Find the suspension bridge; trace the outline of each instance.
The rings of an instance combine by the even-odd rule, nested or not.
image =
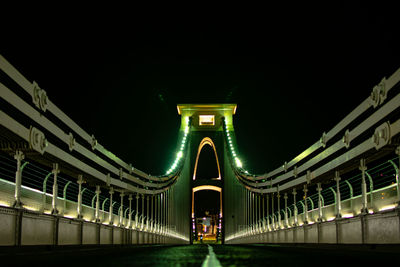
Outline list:
[[[263,174],[252,174],[243,163],[246,155],[240,155],[240,145],[236,141],[233,118],[237,110],[237,104],[179,104],[176,109],[181,118],[181,125],[177,135],[178,144],[169,168],[161,175],[152,175],[136,168],[108,150],[59,108],[35,81],[29,81],[9,62],[0,55],[0,246],[21,248],[32,246],[72,247],[93,246],[110,248],[110,245],[185,245],[205,242],[217,244],[311,244],[322,246],[327,244],[344,245],[392,245],[400,243],[400,184],[399,180],[400,130],[400,68],[371,89],[371,94],[361,98],[358,106],[306,150],[281,166]],[[216,177],[205,179],[198,178],[199,158],[206,147],[215,155]],[[196,214],[197,196],[202,192],[213,192],[216,196],[217,213],[204,215]],[[218,258],[218,245],[214,249]]]

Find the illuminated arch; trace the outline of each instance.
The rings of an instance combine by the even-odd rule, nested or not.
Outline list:
[[[194,193],[198,191],[206,190],[210,190],[219,192],[220,194],[220,217],[221,219],[223,214],[222,207],[222,188],[217,186],[209,185],[203,185],[199,186],[192,188],[192,218],[194,218]]]
[[[221,180],[221,175],[219,162],[217,152],[214,144],[211,138],[207,137],[206,137],[204,138],[203,138],[199,145],[195,163],[194,173],[193,176],[193,180],[197,179],[196,178],[198,162],[200,154],[202,150],[205,145],[209,145],[213,148],[216,160],[218,171],[218,177],[213,179],[217,180]]]
[[[198,186],[193,188],[193,192],[195,192],[203,190],[211,190],[215,191],[222,192],[222,189],[220,187],[211,185],[201,185],[203,186]]]

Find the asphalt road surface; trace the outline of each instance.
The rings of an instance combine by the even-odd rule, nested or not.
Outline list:
[[[379,247],[324,247],[318,248],[314,247],[267,245],[262,245],[210,245],[206,245],[168,246],[156,246],[152,245],[144,246],[98,248],[94,247],[79,248],[73,247],[54,248],[18,249],[11,249],[5,250],[0,248],[0,266],[69,266],[73,267],[80,266],[186,266],[288,266],[296,267],[301,266],[374,266],[382,266],[387,264],[396,265],[400,254],[399,246],[390,246],[383,249]]]

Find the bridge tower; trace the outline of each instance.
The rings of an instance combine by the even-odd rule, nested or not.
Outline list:
[[[233,115],[236,113],[237,104],[179,104],[177,107],[179,115],[182,117],[181,130],[182,132],[187,124],[187,118],[191,118],[191,133],[189,141],[189,148],[186,157],[187,166],[190,168],[189,177],[184,177],[184,179],[190,179],[191,201],[190,221],[191,237],[191,243],[196,239],[198,234],[197,227],[196,218],[199,214],[195,214],[196,196],[197,193],[204,190],[211,190],[219,193],[219,212],[218,217],[214,216],[213,223],[218,226],[219,239],[223,241],[225,224],[225,206],[224,202],[225,196],[225,192],[224,187],[227,183],[226,171],[229,167],[227,163],[227,158],[226,145],[224,141],[223,124],[224,120],[226,126],[229,131],[233,131]],[[219,173],[210,179],[202,179],[199,176],[199,170],[202,166],[198,164],[203,150],[206,146],[214,151],[216,165]],[[231,174],[229,178],[235,178]]]

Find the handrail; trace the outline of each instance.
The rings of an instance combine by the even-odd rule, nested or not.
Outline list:
[[[252,175],[242,168],[241,164],[235,167],[233,156],[237,159],[236,151],[232,144],[236,144],[233,129],[228,130],[224,119],[223,122],[225,141],[226,147],[233,152],[228,154],[229,161],[237,177],[244,187],[249,190],[256,193],[271,193],[276,191],[276,187],[271,187],[279,183],[281,190],[302,184],[309,179],[313,179],[337,167],[350,159],[340,156],[316,170],[312,171],[309,169],[319,162],[343,148],[348,148],[351,141],[358,137],[400,106],[400,94],[395,95],[389,100],[385,102],[386,96],[389,89],[387,86],[388,82],[392,87],[400,81],[400,68],[388,79],[384,79],[379,86],[383,86],[386,91],[379,91],[377,96],[375,90],[373,95],[365,100],[351,113],[347,116],[327,134],[324,134],[320,141],[321,147],[323,144],[324,149],[317,155],[293,169],[293,171],[289,171],[291,167],[291,163],[285,163],[283,167],[273,171],[275,175],[271,175],[271,172],[266,175]],[[377,127],[374,136],[375,144],[368,139],[350,150],[345,151],[346,155],[352,154],[355,157],[367,151],[375,146],[377,150],[382,146],[378,141],[380,137],[377,135],[377,131],[383,129],[382,127],[388,127],[391,134],[389,138],[399,133],[400,120],[391,124],[389,123]],[[364,111],[371,106],[375,107],[379,106],[380,108],[373,111],[370,116],[352,129],[346,132],[344,139],[340,140],[328,147],[325,147],[332,133],[335,135],[350,121],[356,118],[361,114],[360,110]],[[297,174],[306,172],[310,170],[310,178],[305,175],[298,177]],[[390,140],[382,140],[383,146]],[[294,180],[285,183],[289,178]],[[271,177],[268,181],[264,179]],[[280,173],[281,175],[273,176]],[[336,163],[333,166],[332,162]]]
[[[33,108],[31,103],[26,103],[24,99],[14,93],[0,82],[0,96],[5,100],[38,124],[41,127],[49,131],[69,147],[70,151],[74,150],[85,157],[109,171],[109,173],[102,175],[89,166],[79,161],[58,148],[44,139],[48,145],[41,148],[33,147],[43,154],[44,149],[48,153],[62,158],[65,162],[81,169],[91,176],[109,184],[135,193],[148,194],[159,194],[169,189],[176,179],[180,172],[179,168],[175,170],[175,174],[171,175],[158,176],[151,176],[137,169],[126,163],[98,143],[94,136],[90,136],[64,113],[53,103],[49,100],[45,91],[39,87],[36,82],[31,83],[8,62],[4,57],[0,55],[0,69],[13,80],[32,97],[33,103],[38,109]],[[6,114],[0,111],[0,115],[2,123],[7,128],[29,142],[30,137],[29,130],[25,128]],[[46,112],[46,110],[52,113],[66,125],[72,132],[66,133],[55,124],[40,113],[37,109]],[[87,144],[83,145],[76,141],[73,135],[76,134],[88,142],[94,152],[87,149]],[[140,185],[139,187],[121,182],[115,182],[119,180],[111,177],[111,175],[116,175],[122,180]],[[94,153],[95,151],[99,152],[113,163],[113,165]],[[188,131],[185,130],[185,135],[183,139],[186,140]],[[44,133],[38,131],[39,135]],[[141,186],[147,188],[142,190]],[[184,165],[180,163],[180,168]],[[183,143],[181,148],[185,147]],[[108,175],[108,178],[102,178]]]
[[[321,147],[325,147],[328,141],[334,137],[347,126],[356,119],[363,113],[371,107],[375,108],[380,105],[385,101],[387,93],[398,83],[400,82],[400,67],[387,79],[385,78],[374,88],[371,95],[367,98],[357,107],[344,118],[335,126],[327,133],[323,133],[321,139],[308,148],[292,160],[280,167],[274,170],[258,176],[258,180],[266,179],[281,172],[284,172],[294,166],[298,162],[305,158]],[[380,86],[384,88],[383,93],[375,90],[380,90]],[[351,134],[351,138],[349,141],[354,138],[354,134]],[[351,132],[357,132],[354,128]]]
[[[395,178],[396,176],[397,198],[400,204],[400,184],[399,171],[399,167],[397,167],[397,165],[391,160],[388,161],[392,164],[392,165],[394,168],[396,173]],[[399,163],[400,165],[400,161],[399,159]]]

